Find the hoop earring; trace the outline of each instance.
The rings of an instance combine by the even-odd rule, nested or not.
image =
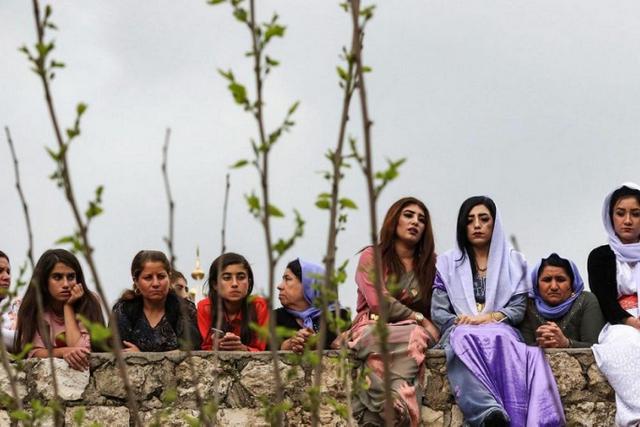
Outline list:
[[[138,287],[134,285],[134,294],[136,295],[140,295],[140,291]]]

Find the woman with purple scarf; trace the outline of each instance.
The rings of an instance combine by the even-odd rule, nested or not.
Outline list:
[[[484,195],[468,198],[461,206],[457,222],[457,239],[458,247],[439,256],[437,262],[438,275],[435,280],[431,307],[432,319],[440,329],[442,336],[440,344],[445,350],[450,387],[468,425],[473,426],[559,426],[566,424],[556,383],[542,349],[525,345],[514,326],[523,319],[529,288],[526,272],[526,263],[522,255],[511,248],[502,227],[500,216],[493,201]]]
[[[608,244],[595,248],[590,254],[588,260],[589,286],[598,299],[605,318],[608,322],[600,334],[598,341],[592,348],[598,366],[616,393],[616,426],[636,426],[640,424],[640,383],[638,379],[640,372],[640,326],[638,300],[638,291],[640,287],[640,186],[633,183],[625,183],[616,189],[605,198],[602,210],[602,217],[605,230],[608,236]]]
[[[276,310],[276,325],[295,331],[295,335],[283,341],[280,346],[280,350],[289,350],[300,353],[304,351],[305,345],[316,343],[321,324],[321,287],[324,281],[325,269],[320,265],[302,260],[298,258],[288,264],[282,278],[282,282],[278,285],[279,299],[283,307]],[[334,316],[330,316],[328,323],[326,336],[322,348],[328,349],[337,336],[337,323]],[[342,320],[340,330],[345,331],[350,325],[350,315],[348,310],[339,308],[339,316]],[[328,304],[328,310],[333,314],[339,304],[331,300]]]
[[[531,271],[531,278],[533,286],[533,298],[529,299],[524,321],[518,326],[526,343],[530,345],[537,345],[544,348],[588,348],[597,342],[598,336],[605,323],[597,299],[592,293],[584,291],[584,283],[576,266],[572,261],[562,258],[554,253],[548,257],[540,260]]]

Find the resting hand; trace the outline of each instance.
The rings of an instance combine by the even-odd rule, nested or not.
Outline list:
[[[640,319],[637,318],[633,316],[628,316],[624,321],[625,324],[629,326],[631,326],[637,329],[640,329]]]
[[[489,312],[484,314],[472,315],[462,315],[458,316],[455,323],[458,325],[479,325],[488,323],[492,323],[495,321]]]
[[[123,341],[123,344],[125,348],[121,351],[128,353],[126,352],[140,352],[140,350],[136,345],[132,343],[127,341]]]
[[[536,329],[536,341],[539,346],[545,348],[566,348],[570,346],[570,341],[563,333],[556,323],[552,322],[547,322]]]
[[[422,322],[422,326],[426,331],[429,336],[427,344],[429,348],[434,345],[438,342],[440,338],[439,331],[432,322],[425,318]]]
[[[248,347],[242,344],[240,337],[230,332],[227,332],[222,339],[221,338],[218,344],[218,349],[222,351],[248,351]]]
[[[299,329],[294,336],[286,340],[282,343],[281,350],[289,350],[298,353],[303,353],[305,345],[308,340],[314,333],[311,329],[307,328]]]
[[[70,296],[65,303],[67,305],[71,306],[81,298],[84,294],[84,289],[82,284],[80,283],[76,283],[70,286]]]
[[[71,368],[79,371],[83,371],[89,369],[89,350],[83,347],[68,347],[64,354],[63,353],[63,358]]]

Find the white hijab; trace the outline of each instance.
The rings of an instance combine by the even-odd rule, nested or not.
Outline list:
[[[499,212],[496,210],[492,237],[490,245],[486,283],[485,305],[482,312],[487,313],[502,309],[514,295],[528,293],[531,287],[528,281],[526,262],[523,255],[513,249],[508,243],[503,229]],[[472,271],[469,257],[457,247],[437,257],[437,269],[443,281],[451,303],[457,315],[466,314],[474,315],[478,314],[474,295]]]
[[[626,182],[607,195],[604,201],[602,212],[603,224],[609,240],[609,245],[614,253],[618,261],[627,263],[631,263],[640,261],[640,242],[637,243],[627,244],[622,243],[616,234],[612,224],[612,220],[609,211],[609,206],[613,192],[624,186],[633,189],[640,191],[640,186],[631,182]]]

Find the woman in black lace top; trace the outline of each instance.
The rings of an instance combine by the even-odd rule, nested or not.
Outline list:
[[[200,335],[197,328],[196,311],[192,304],[188,304],[171,289],[169,284],[170,264],[166,256],[160,251],[141,251],[134,257],[131,268],[131,272],[134,283],[133,290],[127,290],[113,308],[122,342],[125,352],[157,352],[181,349],[200,349]]]

